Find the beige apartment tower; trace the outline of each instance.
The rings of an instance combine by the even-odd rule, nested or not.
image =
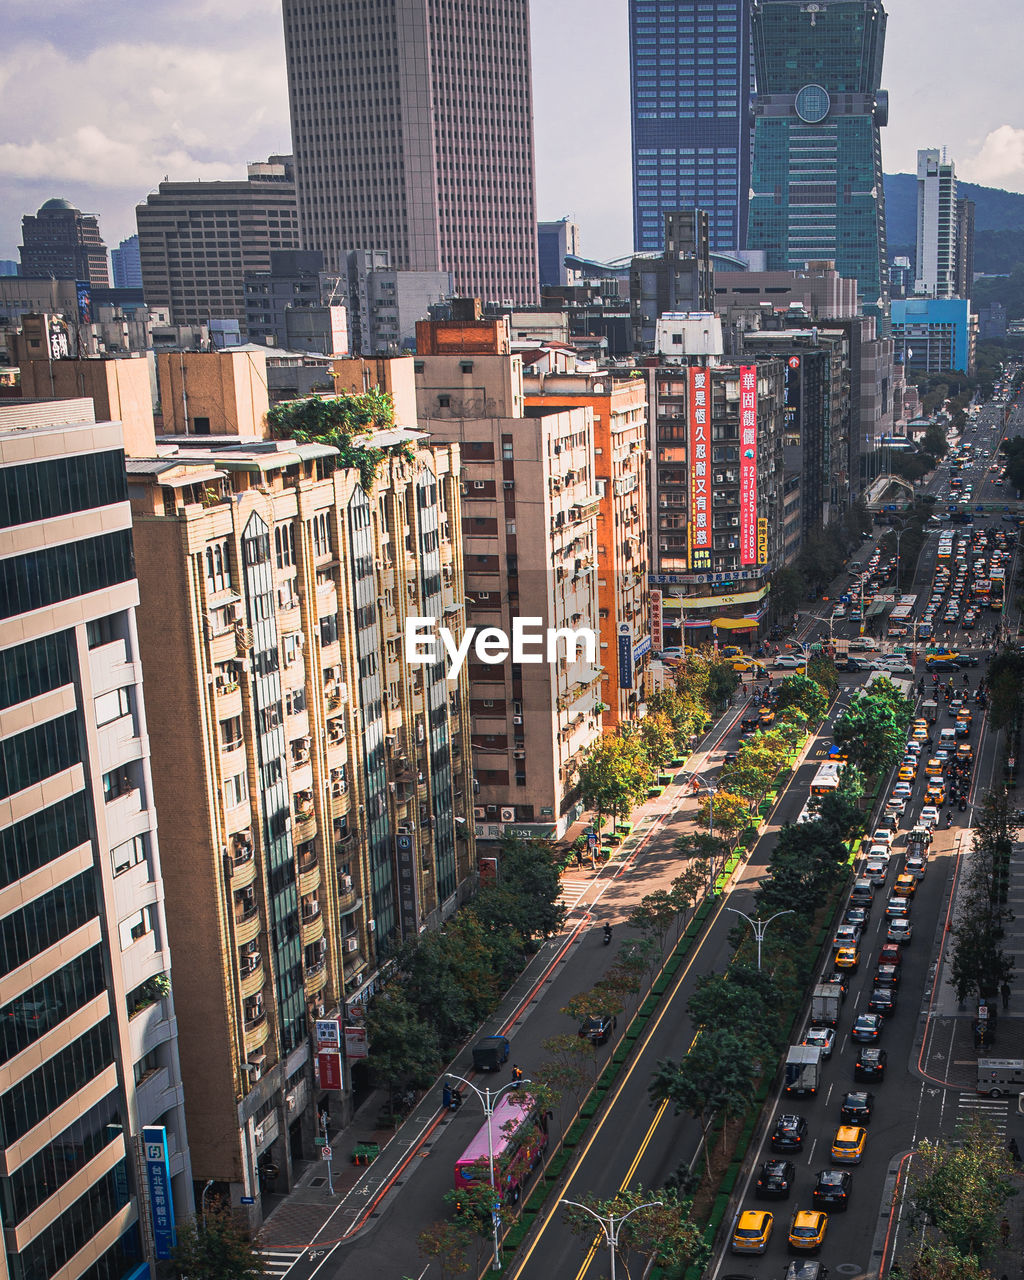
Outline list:
[[[463,625],[459,450],[444,444],[430,448],[415,430],[394,429],[365,438],[387,456],[365,492],[357,469],[341,466],[333,446],[228,435],[162,439],[159,456],[129,461],[141,590],[140,635],[152,696],[158,806],[165,855],[172,942],[190,961],[180,980],[180,1046],[196,1173],[258,1223],[263,1192],[290,1187],[294,1157],[312,1158],[317,1114],[327,1106],[333,1125],[345,1117],[362,1059],[342,1056],[340,1082],[321,1078],[316,1035],[324,1020],[358,1026],[385,959],[400,942],[452,914],[475,868],[467,679],[449,685],[438,668],[406,666],[402,642],[406,615],[433,616],[460,632]]]
[[[302,245],[323,251],[328,271],[340,272],[349,249],[387,249],[394,270],[452,273],[456,293],[502,303],[535,304],[539,296],[529,16],[528,0],[377,0],[363,5],[283,0],[287,70]]]
[[[459,443],[462,460],[463,547],[468,626],[512,629],[515,618],[538,618],[540,628],[599,633],[597,522],[600,505],[595,473],[594,422],[592,406],[567,407],[525,403],[521,356],[509,353],[507,321],[421,322],[417,327],[416,383],[420,426],[434,437]],[[493,839],[509,833],[560,837],[581,810],[578,772],[584,754],[601,732],[602,661],[598,639],[589,657],[583,647],[559,648],[559,660],[489,665],[469,659],[474,767],[479,789],[475,802],[477,838]]]
[[[0,782],[0,1185],[5,1257],[0,1274],[18,1280],[41,1276],[72,1280],[132,1280],[150,1275],[150,1263],[170,1257],[176,1223],[193,1211],[193,1191],[176,1036],[175,1000],[179,967],[171,968],[136,609],[138,602],[121,424],[95,420],[91,399],[0,405]]]

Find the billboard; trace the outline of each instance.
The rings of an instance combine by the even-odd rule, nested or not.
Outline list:
[[[366,1058],[368,1054],[368,1041],[366,1027],[348,1025],[344,1028],[345,1056],[349,1061]]]
[[[758,518],[757,523],[757,559],[758,565],[765,565],[768,561],[768,522],[766,518]]]
[[[740,563],[745,566],[757,564],[757,367],[748,365],[740,367]]]
[[[323,1090],[335,1090],[339,1091],[343,1089],[343,1077],[341,1055],[338,1051],[322,1050],[316,1054],[316,1059],[319,1088]]]
[[[150,1206],[150,1210],[156,1257],[161,1260],[169,1259],[177,1242],[169,1163],[169,1155],[166,1126],[146,1126],[142,1133]]]
[[[617,638],[618,642],[618,662],[619,688],[630,689],[634,687],[633,654],[633,632],[631,624],[627,622],[620,622],[618,626]]]
[[[710,373],[706,368],[691,367],[689,371],[689,456],[690,503],[689,522],[689,566],[692,571],[710,570],[712,544],[710,466],[711,457],[710,436]]]
[[[664,647],[663,630],[662,593],[659,589],[650,590],[649,601],[652,648],[658,653]]]

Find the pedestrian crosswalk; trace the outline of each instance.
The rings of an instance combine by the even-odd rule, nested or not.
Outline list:
[[[268,1277],[275,1277],[282,1278],[288,1273],[302,1254],[297,1250],[257,1250],[263,1264],[263,1274]]]
[[[561,884],[561,891],[559,902],[565,909],[568,914],[575,908],[586,893],[592,882],[587,880],[564,879]]]
[[[989,1127],[995,1135],[1005,1140],[1006,1136],[1009,1105],[1008,1098],[991,1098],[972,1093],[960,1093],[957,1105],[957,1126],[966,1125],[974,1121],[981,1121]]]

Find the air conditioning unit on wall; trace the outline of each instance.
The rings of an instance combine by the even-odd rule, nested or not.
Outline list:
[[[515,811],[514,807],[502,807],[501,812],[501,821],[506,822],[510,822],[515,820]]]

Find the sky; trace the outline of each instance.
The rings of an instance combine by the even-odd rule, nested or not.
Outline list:
[[[21,217],[53,196],[65,196],[85,212],[96,213],[108,248],[135,232],[134,208],[166,176],[179,181],[243,176],[246,162],[291,149],[279,0],[2,0],[0,26],[5,54],[0,65],[0,258],[18,258]],[[890,94],[890,123],[881,136],[885,172],[913,172],[918,147],[946,147],[964,180],[1024,193],[1024,94],[1020,92],[1019,52],[1024,34],[1024,6],[1011,0],[889,0],[883,85]],[[532,14],[538,218],[570,216],[580,225],[583,251],[599,259],[621,256],[631,249],[626,0],[533,0]]]

